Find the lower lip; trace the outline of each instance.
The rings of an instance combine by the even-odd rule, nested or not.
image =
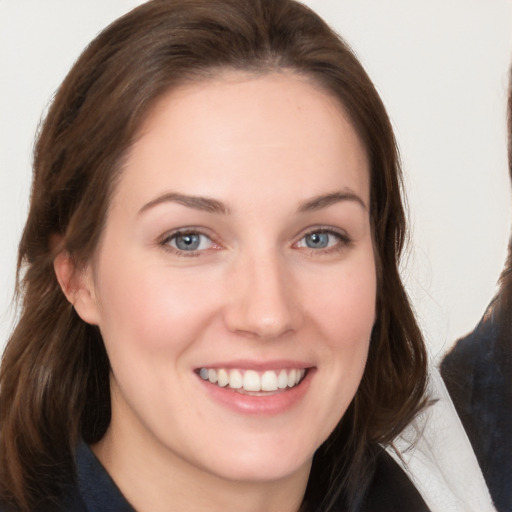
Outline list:
[[[314,369],[310,368],[301,382],[295,387],[286,389],[263,395],[248,395],[226,387],[221,387],[211,383],[198,377],[201,383],[213,399],[222,405],[240,414],[267,415],[275,415],[286,412],[298,403],[304,396],[309,388],[314,373]]]

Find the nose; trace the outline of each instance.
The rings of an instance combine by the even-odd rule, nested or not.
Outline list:
[[[292,275],[285,262],[281,261],[277,255],[267,255],[258,257],[254,255],[236,263],[236,270],[231,274],[227,287],[228,299],[224,314],[225,322],[229,330],[246,336],[268,340],[277,339],[298,329],[302,322],[302,313],[299,299]]]

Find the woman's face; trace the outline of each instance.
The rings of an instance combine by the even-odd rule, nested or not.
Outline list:
[[[106,440],[123,447],[123,453],[142,453],[147,467],[164,467],[159,463],[179,465],[182,471],[205,472],[230,480],[267,481],[308,472],[314,452],[336,426],[354,396],[364,370],[375,313],[376,277],[369,214],[369,166],[363,146],[338,102],[302,78],[285,73],[254,76],[231,73],[207,82],[184,86],[161,99],[147,119],[128,158],[112,200],[100,246],[85,279],[90,295],[89,308],[78,308],[84,318],[100,327],[112,367],[112,421]]]

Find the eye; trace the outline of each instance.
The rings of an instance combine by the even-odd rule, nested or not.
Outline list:
[[[327,248],[330,244],[332,236],[328,233],[324,232],[317,232],[308,234],[304,238],[304,242],[307,248],[320,249]]]
[[[189,232],[177,232],[167,237],[162,243],[163,244],[179,251],[187,252],[191,252],[204,250],[214,247],[214,242],[209,237],[201,233],[191,231]]]
[[[296,247],[318,250],[323,250],[333,248],[342,247],[348,243],[349,241],[347,237],[334,231],[325,229],[318,229],[318,230],[310,232],[303,236],[296,245]]]

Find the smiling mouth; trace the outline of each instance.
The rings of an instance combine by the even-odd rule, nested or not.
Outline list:
[[[217,368],[217,369],[203,367],[199,369],[197,373],[202,379],[222,388],[230,389],[240,392],[271,392],[282,391],[296,387],[304,378],[307,372],[306,368],[295,368],[275,370],[268,370],[260,372],[254,370],[232,369]]]

